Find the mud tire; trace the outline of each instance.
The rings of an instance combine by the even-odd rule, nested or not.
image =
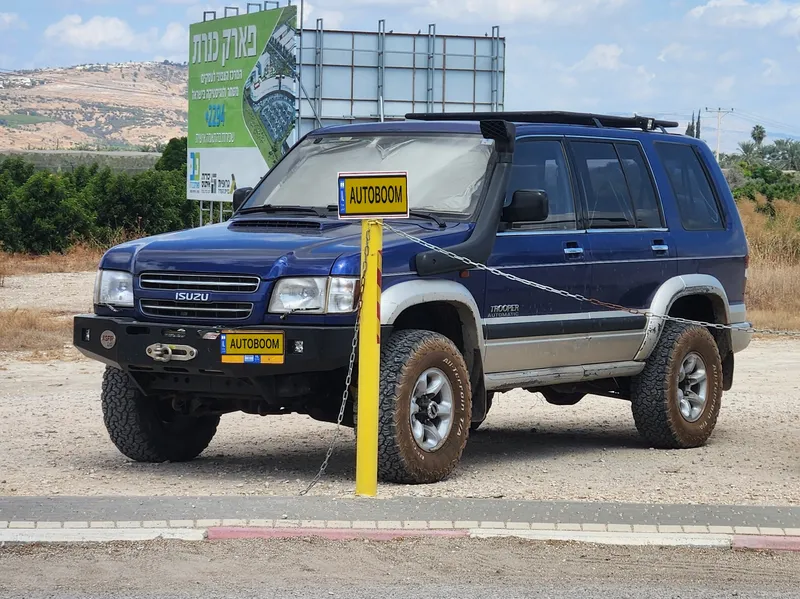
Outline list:
[[[716,425],[720,409],[723,390],[722,381],[722,365],[715,339],[705,327],[666,322],[660,338],[643,371],[633,379],[631,388],[632,410],[637,429],[643,438],[654,448],[667,449],[683,449],[700,447],[706,444]],[[696,422],[690,422],[681,415],[678,397],[678,379],[682,363],[688,354],[693,352],[699,354],[705,363],[707,382],[707,399],[702,412]]]
[[[462,355],[453,342],[441,334],[420,330],[402,330],[393,334],[382,346],[379,409],[379,479],[384,482],[408,484],[427,484],[441,481],[453,472],[459,462],[469,435],[471,408],[471,393],[468,370]],[[453,421],[449,434],[441,447],[429,453],[420,448],[413,436],[410,419],[411,395],[418,379],[428,368],[438,368],[445,374],[453,391]]]
[[[167,410],[159,409],[159,398],[144,395],[124,371],[108,366],[104,374],[102,386],[102,408],[105,425],[112,441],[121,453],[134,461],[151,463],[191,461],[205,450],[215,435],[220,418],[216,416],[191,417],[173,413],[168,416],[171,420],[164,420]]]

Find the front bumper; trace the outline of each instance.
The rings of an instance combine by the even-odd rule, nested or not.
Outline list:
[[[127,371],[132,369],[160,372],[176,372],[201,374],[222,374],[232,377],[245,377],[334,371],[348,365],[354,331],[352,327],[270,326],[247,326],[247,331],[284,331],[286,352],[283,364],[222,363],[218,334],[236,327],[203,326],[141,322],[128,318],[119,318],[91,315],[79,315],[74,318],[73,344],[86,356],[104,363]],[[156,344],[185,346],[194,350],[194,356],[187,360],[172,358],[168,361],[157,361],[147,353],[147,348]]]

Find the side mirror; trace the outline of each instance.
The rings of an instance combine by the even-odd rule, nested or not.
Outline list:
[[[245,187],[241,188],[238,188],[234,191],[233,196],[233,211],[237,212],[244,202],[246,201],[253,189],[252,187]]]
[[[513,195],[512,200],[510,205],[504,208],[503,213],[503,221],[510,223],[521,222],[543,222],[549,217],[549,200],[546,192],[542,190],[518,190]]]

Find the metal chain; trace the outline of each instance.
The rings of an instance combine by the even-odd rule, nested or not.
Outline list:
[[[418,244],[426,248],[473,267],[512,281],[550,293],[611,310],[622,311],[632,314],[685,324],[701,326],[721,330],[735,330],[745,332],[790,337],[800,337],[800,332],[780,330],[762,329],[751,327],[744,328],[737,325],[730,325],[711,323],[654,313],[647,310],[634,309],[573,293],[521,278],[517,276],[463,257],[398,229],[388,223],[384,222],[384,228],[408,240]]]
[[[363,256],[358,294],[358,300],[355,312],[356,318],[351,346],[351,351],[342,399],[334,433],[322,464],[318,472],[308,485],[299,495],[304,496],[317,484],[326,471],[337,441],[350,392],[358,345],[360,325],[360,314],[363,302],[363,295],[367,266],[367,256],[369,252],[371,233],[371,229],[367,227]]]

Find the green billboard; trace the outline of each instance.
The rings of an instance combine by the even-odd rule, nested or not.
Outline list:
[[[279,8],[196,23],[190,26],[189,101],[187,191],[190,199],[220,201],[230,201],[235,188],[254,185],[285,152],[296,124],[296,46],[297,6]]]

